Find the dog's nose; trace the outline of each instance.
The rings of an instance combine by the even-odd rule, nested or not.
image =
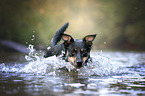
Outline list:
[[[82,62],[77,62],[77,67],[82,67]]]

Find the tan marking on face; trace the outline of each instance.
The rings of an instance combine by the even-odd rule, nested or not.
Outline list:
[[[68,57],[68,61],[74,64],[75,64],[76,58],[77,57]]]
[[[80,50],[83,52],[83,49]]]
[[[85,63],[85,61],[89,58],[87,57],[83,57],[83,63]]]
[[[76,47],[75,50],[76,51],[77,51]]]
[[[68,56],[68,51],[67,53],[67,58]]]

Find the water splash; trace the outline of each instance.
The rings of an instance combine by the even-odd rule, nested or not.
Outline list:
[[[41,74],[44,75],[42,74],[56,75],[56,71],[58,74],[58,70],[62,68],[66,68],[70,73],[73,70],[75,72],[77,71],[79,75],[89,75],[87,76],[93,75],[97,75],[101,76],[105,75],[109,75],[117,70],[117,66],[116,69],[114,68],[110,62],[108,57],[103,56],[102,52],[100,52],[100,53],[96,55],[97,54],[92,54],[92,62],[88,62],[87,65],[88,66],[85,66],[77,70],[76,70],[74,66],[72,66],[69,62],[65,62],[65,61],[58,57],[54,56],[47,58],[43,58],[43,54],[41,52],[41,54],[34,51],[33,46],[34,45],[29,45],[28,49],[30,50],[30,54],[25,56],[26,60],[30,63],[26,65],[25,66],[25,67],[21,69],[21,72],[37,74]]]
[[[81,68],[79,73],[84,75],[88,74],[89,76],[94,75],[102,76],[107,75],[116,74],[120,71],[116,71],[121,68],[118,66],[113,66],[110,62],[110,61],[109,57],[103,55],[101,50],[100,53],[96,54],[98,53],[94,53],[90,54],[92,55],[92,62],[89,62],[86,67]]]
[[[60,69],[63,68],[67,69],[70,72],[78,72],[78,75],[84,75],[88,76],[95,75],[100,76],[116,74],[120,74],[125,73],[129,71],[126,67],[124,70],[124,64],[127,63],[129,64],[127,65],[133,65],[132,63],[133,60],[137,62],[134,63],[138,63],[136,59],[137,58],[130,58],[126,57],[124,58],[119,52],[118,55],[120,55],[120,56],[116,58],[115,57],[111,57],[107,56],[107,54],[104,55],[102,51],[98,52],[93,52],[91,53],[92,61],[87,63],[87,66],[85,66],[77,70],[68,62],[66,62],[60,58],[55,56],[50,57],[48,58],[44,58],[43,56],[43,52],[36,52],[33,45],[30,44],[28,48],[30,51],[31,52],[27,55],[25,55],[25,59],[27,60],[27,64],[16,64],[12,66],[13,65],[5,65],[4,63],[0,64],[0,71],[5,72],[15,72],[28,73],[39,75],[46,75],[44,74],[51,75],[58,75],[55,73],[59,73]],[[118,60],[117,58],[118,58],[120,59]],[[136,56],[138,56],[137,54]],[[128,60],[130,61],[127,61]]]

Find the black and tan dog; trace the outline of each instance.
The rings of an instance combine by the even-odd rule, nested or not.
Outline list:
[[[93,43],[91,42],[95,39],[96,35],[97,34],[92,35],[88,35],[83,38],[82,40],[75,39],[71,38],[73,37],[67,34],[64,34],[64,33],[67,28],[69,24],[70,23],[67,23],[59,29],[55,34],[51,41],[51,43],[50,47],[46,52],[44,56],[45,58],[48,57],[56,55],[57,56],[61,55],[63,52],[63,54],[62,58],[66,60],[67,61],[68,61],[76,68],[80,68],[85,65],[86,65],[86,64],[90,58],[90,53],[91,47]],[[62,39],[64,42],[60,44],[56,44]]]

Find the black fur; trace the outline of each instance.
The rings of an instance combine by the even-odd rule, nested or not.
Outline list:
[[[58,30],[55,34],[51,41],[51,45],[49,46],[54,46],[61,40],[62,36],[67,28],[69,24],[68,22]]]
[[[51,43],[50,47],[46,52],[44,56],[45,58],[47,57],[54,56],[54,55],[58,56],[64,52],[62,57],[67,61],[68,61],[74,66],[77,68],[80,68],[87,63],[89,58],[90,58],[90,53],[91,47],[93,43],[91,42],[95,39],[96,35],[97,34],[92,35],[88,35],[83,38],[82,40],[74,39],[69,35],[68,34],[64,34],[64,32],[68,26],[70,24],[68,23],[67,23],[59,29],[54,36],[51,41]],[[62,39],[64,42],[62,43],[57,45],[57,43]]]

